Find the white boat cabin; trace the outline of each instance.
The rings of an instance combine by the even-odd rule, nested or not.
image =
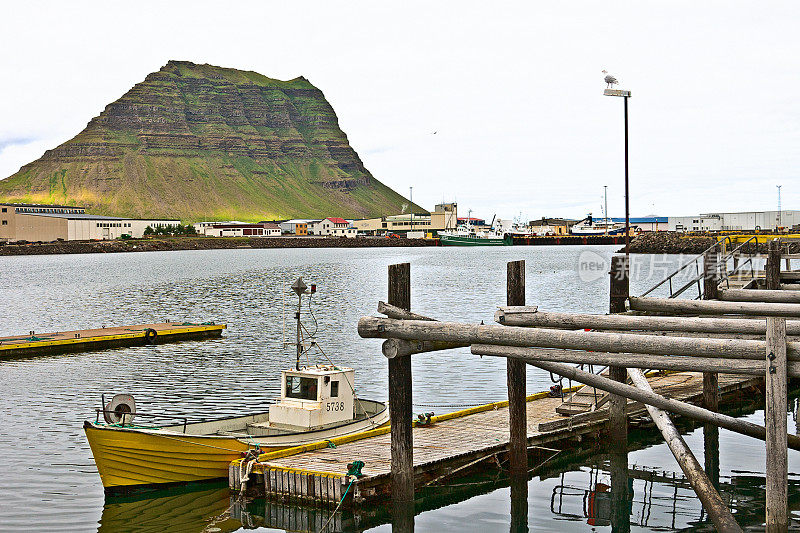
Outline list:
[[[297,370],[286,370],[282,372],[282,385],[280,401],[269,408],[269,423],[271,427],[291,429],[308,429],[354,419],[354,394],[352,385],[354,381],[354,370],[350,368],[342,368],[331,365],[318,365]]]

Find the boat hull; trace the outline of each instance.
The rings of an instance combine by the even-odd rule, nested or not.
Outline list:
[[[388,423],[390,415],[384,404],[370,400],[360,400],[361,405],[379,406],[370,417],[316,430],[267,436],[246,435],[224,436],[213,434],[185,434],[174,428],[146,428],[112,425],[86,421],[83,427],[106,492],[122,492],[219,479],[227,479],[229,463],[242,457],[244,452],[257,446],[263,451],[273,451],[374,429]],[[224,424],[225,420],[219,422],[211,421],[205,424]],[[260,415],[239,418],[254,419]]]
[[[445,246],[507,246],[511,244],[511,239],[507,238],[482,238],[466,237],[447,235],[440,235],[440,243]]]
[[[227,477],[229,462],[239,458],[249,449],[249,445],[234,438],[223,437],[166,435],[140,431],[134,429],[99,427],[87,422],[84,429],[104,487],[108,490],[150,486],[208,480]]]

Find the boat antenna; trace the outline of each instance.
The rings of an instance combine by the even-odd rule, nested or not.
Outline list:
[[[298,308],[295,316],[297,323],[296,362],[296,370],[300,370],[300,359],[302,354],[301,329],[302,328],[301,319],[302,295],[306,292],[308,288],[301,277],[299,277],[296,282],[292,284],[291,289],[297,294],[299,299],[298,304]]]

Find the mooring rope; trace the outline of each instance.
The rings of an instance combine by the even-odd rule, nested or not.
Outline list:
[[[341,499],[337,506],[331,514],[329,518],[318,532],[318,533],[322,533],[326,530],[328,526],[335,516],[344,501],[347,494],[350,488],[355,480],[355,476],[350,482]]]
[[[248,452],[248,456],[243,459],[239,464],[240,488],[239,499],[244,498],[247,484],[254,465],[258,462],[256,454]]]

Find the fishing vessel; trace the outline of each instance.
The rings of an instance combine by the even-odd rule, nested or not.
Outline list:
[[[454,230],[442,231],[438,234],[441,244],[447,246],[503,246],[512,244],[512,239],[510,235],[505,235],[494,230],[487,231],[476,229],[474,226],[460,225]]]
[[[513,238],[528,238],[536,234],[529,225],[522,221],[522,217],[520,216],[513,219],[514,220],[504,219],[498,219],[495,228],[495,230],[505,236],[510,236]]]
[[[570,233],[574,235],[624,235],[625,229],[624,224],[615,223],[611,218],[594,219],[590,213],[586,218],[573,225],[570,229]]]
[[[190,422],[185,418],[179,423],[167,425],[150,425],[138,421],[151,416],[137,411],[134,397],[128,394],[117,394],[107,403],[102,398],[102,406],[96,410],[95,420],[84,422],[84,430],[106,493],[125,492],[137,489],[160,488],[167,485],[227,478],[229,463],[249,453],[258,453],[316,442],[373,429],[388,423],[389,417],[386,403],[360,398],[355,394],[355,373],[353,369],[330,364],[300,366],[300,356],[316,343],[304,343],[299,311],[303,296],[309,290],[301,278],[291,286],[299,298],[298,309],[297,360],[294,368],[281,371],[281,398],[267,410],[232,417]]]
[[[466,224],[459,224],[455,229],[451,230],[439,231],[438,236],[442,245],[447,246],[501,246],[513,244],[513,238],[508,234],[502,232],[494,226],[494,216],[490,225],[491,230],[478,229],[475,225],[469,224],[472,210],[469,210]]]

